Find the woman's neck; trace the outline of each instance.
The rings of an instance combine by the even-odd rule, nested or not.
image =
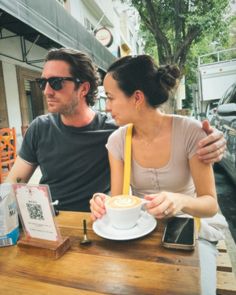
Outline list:
[[[159,137],[162,133],[165,126],[165,123],[168,116],[160,112],[160,110],[153,110],[155,111],[150,111],[145,114],[142,114],[141,118],[134,123],[134,137],[136,137],[136,139],[143,140],[147,140],[151,141],[155,138]]]

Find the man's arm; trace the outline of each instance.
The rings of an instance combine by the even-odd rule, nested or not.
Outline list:
[[[14,183],[20,182],[25,183],[27,183],[34,172],[37,166],[33,165],[32,164],[25,161],[18,156],[17,156],[16,160],[10,172],[7,177],[5,182]]]
[[[212,128],[207,120],[202,121],[202,127],[205,132],[206,132],[208,136],[200,141],[198,144],[198,151],[197,149],[198,158],[204,162],[205,163],[212,163],[220,161],[223,157],[224,152],[226,148],[226,141],[222,132],[214,128]]]

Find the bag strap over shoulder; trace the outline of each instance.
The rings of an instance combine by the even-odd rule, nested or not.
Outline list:
[[[201,228],[201,219],[198,217],[194,217],[196,229],[197,233],[199,233]]]
[[[128,195],[129,193],[130,185],[131,167],[131,150],[132,132],[133,124],[129,124],[126,132],[125,143],[124,162],[124,170],[123,189],[123,193],[124,195]]]

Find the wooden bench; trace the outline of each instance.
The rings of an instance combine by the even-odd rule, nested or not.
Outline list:
[[[232,264],[230,258],[230,257],[227,251],[227,247],[224,241],[220,241],[217,246],[219,253],[217,260],[217,295],[235,295],[236,293],[236,279],[233,272],[232,271]]]

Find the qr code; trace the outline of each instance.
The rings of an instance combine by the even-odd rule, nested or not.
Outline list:
[[[40,220],[44,220],[44,218],[42,208],[40,204],[34,204],[28,203],[26,204],[29,214],[29,215],[31,219]]]

